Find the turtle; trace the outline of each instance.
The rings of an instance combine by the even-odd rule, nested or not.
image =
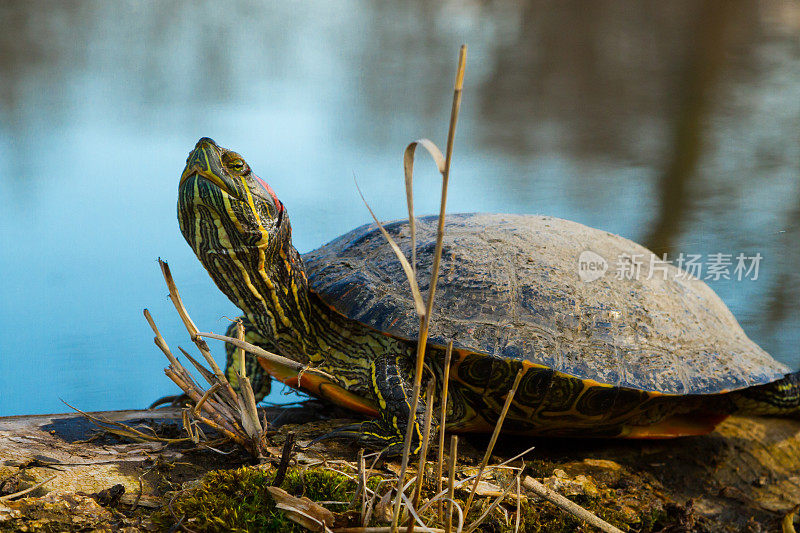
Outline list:
[[[644,275],[658,260],[648,249],[617,235],[551,216],[471,213],[446,216],[440,276],[427,344],[426,379],[436,379],[436,398],[444,376],[445,346],[453,342],[445,426],[452,432],[491,431],[518,372],[524,372],[502,427],[504,432],[545,437],[665,438],[706,434],[731,413],[800,417],[800,372],[793,372],[749,339],[729,309],[706,283],[663,261],[656,275]],[[271,187],[254,173],[242,156],[203,137],[191,152],[179,181],[178,216],[181,232],[219,289],[241,310],[246,341],[304,364],[308,371],[296,372],[248,356],[243,370],[228,343],[226,374],[235,385],[238,371],[246,370],[260,400],[270,391],[270,377],[370,417],[352,432],[363,444],[393,453],[401,449],[411,412],[411,383],[419,322],[403,270],[375,223],[361,226],[302,256],[294,247],[288,212]],[[417,218],[417,274],[422,283],[429,277],[435,247],[437,218]],[[408,221],[386,223],[385,229],[408,255],[411,244]],[[603,274],[603,265],[615,260],[642,268],[639,277]],[[412,451],[418,449],[426,399],[421,397],[414,420]]]

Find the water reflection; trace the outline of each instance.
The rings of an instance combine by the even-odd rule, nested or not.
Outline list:
[[[677,2],[317,2],[312,6],[249,2],[139,3],[11,1],[0,5],[0,190],[1,254],[0,414],[64,410],[59,396],[86,409],[133,407],[172,390],[140,312],[149,306],[170,343],[186,341],[165,297],[154,258],[167,257],[197,322],[222,331],[236,311],[216,290],[179,235],[174,213],[175,189],[183,160],[198,137],[206,134],[246,155],[254,168],[274,186],[290,210],[298,248],[308,250],[369,219],[351,184],[355,172],[376,210],[386,219],[403,216],[400,154],[406,143],[422,134],[443,142],[457,46],[469,43],[468,74],[454,164],[450,211],[540,212],[575,220],[645,242],[662,253],[763,253],[762,275],[756,282],[712,282],[752,337],[787,365],[800,366],[796,348],[800,340],[800,258],[795,244],[800,240],[800,9],[792,0]],[[437,208],[429,170],[420,165],[418,211],[431,212]],[[39,397],[28,394],[33,381]]]

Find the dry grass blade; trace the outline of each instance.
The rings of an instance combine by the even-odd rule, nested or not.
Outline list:
[[[425,422],[423,432],[423,438],[422,447],[419,455],[418,470],[418,474],[411,506],[416,509],[419,505],[425,474],[425,466],[427,461],[427,457],[430,435],[431,422],[433,409],[435,380],[431,379],[428,384],[426,395],[427,401],[425,415]],[[409,519],[407,533],[410,533],[413,527],[413,523]]]
[[[445,532],[450,533],[452,528],[452,516],[454,497],[454,487],[456,474],[457,456],[458,438],[456,435],[452,435],[450,440],[449,459],[448,493],[447,500],[448,498],[447,510],[445,520]]]
[[[449,179],[449,171],[458,113],[460,106],[466,56],[466,46],[462,45],[460,50],[453,98],[444,168],[442,175],[442,189],[438,222],[436,245],[432,265],[426,308],[424,314],[420,314],[420,326],[417,344],[416,364],[414,378],[411,409],[405,436],[404,446],[398,482],[398,494],[394,502],[392,528],[396,530],[399,518],[402,493],[401,489],[408,463],[413,432],[416,424],[416,410],[418,406],[428,333],[441,257],[444,232],[447,192]]]
[[[450,168],[451,164],[456,129],[462,94],[466,60],[466,45],[462,45],[459,51],[458,65],[449,125],[444,167],[442,174],[442,186],[440,200],[440,214],[438,222],[436,247],[431,272],[431,278],[426,311],[426,316],[429,320],[431,313],[440,264],[445,221],[445,216]]]
[[[288,518],[312,531],[330,531],[328,525],[334,524],[334,516],[332,512],[318,504],[304,497],[300,498],[294,497],[278,487],[268,486],[266,488],[276,503],[276,507],[284,511]]]
[[[485,453],[477,474],[470,494],[464,508],[464,514],[467,515],[474,497],[476,489],[490,457],[500,432],[504,420],[512,402],[517,389],[526,369],[524,367],[518,371],[511,389],[506,398],[504,405],[497,422],[488,447]]]
[[[388,526],[380,526],[378,527],[341,527],[333,530],[333,533],[391,533],[392,528]],[[444,529],[440,529],[435,527],[415,527],[410,530],[431,533],[444,533]]]
[[[425,313],[425,306],[418,287],[415,270],[408,261],[402,251],[394,240],[388,233],[380,222],[367,202],[354,177],[354,180],[357,190],[375,223],[399,260],[409,282],[417,314],[421,315]]]
[[[425,524],[420,516],[420,513],[416,509],[411,500],[403,493],[399,494],[403,499],[404,503],[406,504],[406,508],[410,516],[409,520],[416,521],[418,525],[410,527],[408,531],[413,531],[415,527],[423,528],[421,529],[425,530],[429,530],[428,526]]]
[[[296,371],[302,371],[305,367],[301,364],[295,361],[270,352],[259,347],[242,340],[209,332],[200,332],[196,334],[199,337],[225,341],[247,352],[276,364],[281,365]]]
[[[470,533],[475,530],[496,507],[504,500],[515,484],[513,480],[504,490],[481,515],[481,516],[466,528],[465,533]],[[518,481],[521,475],[521,473],[516,476],[515,480]]]
[[[411,244],[412,258],[411,264],[414,274],[416,274],[416,255],[415,220],[413,202],[413,171],[415,151],[418,145],[423,146],[433,158],[440,173],[444,174],[445,170],[445,159],[440,150],[433,142],[427,139],[420,139],[409,144],[404,151],[403,163],[404,167],[405,183],[409,222]]]
[[[93,423],[101,429],[108,432],[134,441],[145,442],[176,443],[186,442],[186,438],[174,439],[163,438],[144,433],[132,427],[120,422],[109,420],[103,417],[93,415],[87,412],[82,411],[63,400],[63,403]]]
[[[451,340],[448,344],[445,357],[442,391],[440,401],[440,419],[438,456],[436,472],[437,493],[442,492],[442,481],[443,465],[447,401],[448,397],[449,385],[450,365],[452,356],[453,344]],[[441,523],[442,520],[443,507],[440,501],[437,505],[437,515]]]
[[[519,529],[521,514],[521,476],[516,476],[516,501],[515,524],[514,533],[518,533]]]
[[[594,514],[563,496],[548,488],[541,483],[530,477],[526,477],[523,481],[523,486],[527,489],[532,491],[541,497],[548,500],[553,504],[606,533],[622,533],[621,530],[598,517]]]

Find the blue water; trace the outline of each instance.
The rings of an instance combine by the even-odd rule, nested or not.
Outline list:
[[[353,186],[354,174],[379,217],[387,220],[405,216],[401,155],[406,143],[425,135],[444,147],[457,48],[463,41],[469,45],[467,76],[452,173],[448,210],[549,214],[582,222],[678,253],[762,253],[758,280],[710,282],[756,341],[785,364],[800,368],[800,142],[800,57],[798,11],[794,2],[749,3],[722,18],[718,39],[697,25],[701,3],[639,5],[634,9],[543,3],[331,2],[263,4],[252,2],[42,2],[19,0],[0,5],[0,349],[0,415],[66,411],[62,399],[84,410],[139,408],[177,389],[161,372],[167,362],[154,345],[141,309],[149,308],[171,347],[192,347],[166,295],[156,258],[168,260],[189,311],[201,329],[223,332],[236,309],[215,287],[179,233],[175,212],[177,182],[187,154],[199,137],[207,136],[243,154],[257,173],[272,185],[290,212],[297,249],[305,252],[370,219]],[[436,212],[439,183],[430,163],[418,160],[416,212]],[[678,213],[678,223],[667,223],[667,241],[652,240],[662,213]],[[666,179],[671,160],[685,161],[695,146],[698,156],[675,178]],[[679,180],[683,192],[672,204],[667,198]],[[277,387],[270,400],[287,401]],[[699,112],[693,96],[704,94]]]

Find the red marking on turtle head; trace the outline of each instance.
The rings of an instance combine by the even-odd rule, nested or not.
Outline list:
[[[254,174],[253,175],[255,178],[264,188],[272,198],[279,214],[283,209],[282,203],[278,199],[275,193],[271,187],[264,181],[259,177]]]

